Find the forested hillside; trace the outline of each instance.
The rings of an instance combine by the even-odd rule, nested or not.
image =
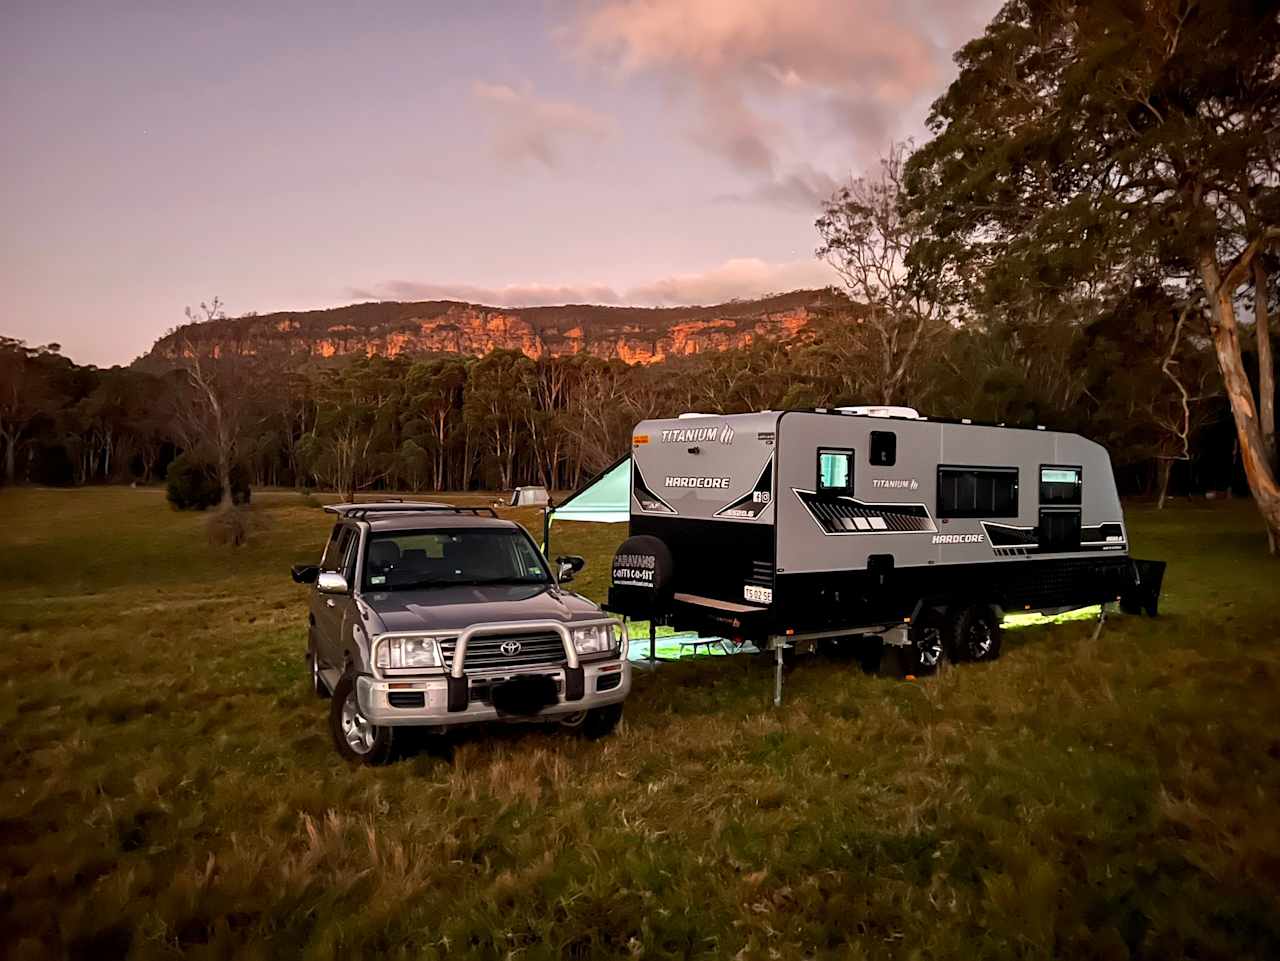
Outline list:
[[[497,308],[452,301],[362,303],[325,310],[273,313],[186,323],[162,337],[142,362],[147,368],[161,370],[198,350],[280,354],[293,359],[324,358],[351,354],[393,356],[439,352],[478,356],[497,349],[516,350],[533,359],[581,354],[633,363],[653,363],[672,357],[745,346],[758,336],[786,339],[798,335],[844,298],[832,291],[802,290],[760,298],[704,307],[647,308],[576,305],[523,308]]]

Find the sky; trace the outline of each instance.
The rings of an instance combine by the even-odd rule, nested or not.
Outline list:
[[[952,51],[980,32],[998,6],[990,0],[470,0],[367,0],[363,3],[152,0],[0,0],[0,334],[39,344],[56,343],[79,363],[127,364],[200,302],[219,297],[230,314],[334,306],[360,300],[459,299],[502,307],[576,302],[649,305],[706,304],[834,282],[833,274],[813,256],[820,202],[846,180],[872,168],[894,138],[922,137],[928,106],[953,77]]]

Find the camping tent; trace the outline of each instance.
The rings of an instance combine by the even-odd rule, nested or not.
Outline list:
[[[508,506],[513,507],[531,506],[544,507],[551,502],[546,488],[542,486],[525,486],[516,488],[513,492]]]

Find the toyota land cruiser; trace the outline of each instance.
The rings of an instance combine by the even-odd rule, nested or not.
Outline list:
[[[345,504],[325,508],[338,516],[318,565],[298,564],[292,570],[294,581],[312,585],[307,650],[310,684],[318,698],[330,698],[329,724],[337,749],[346,759],[378,765],[391,759],[396,728],[413,725],[439,727],[486,721],[551,721],[594,738],[608,735],[618,723],[631,682],[625,626],[587,599],[562,587],[584,566],[581,557],[558,557],[555,575],[523,526],[498,518],[493,510],[426,503]]]

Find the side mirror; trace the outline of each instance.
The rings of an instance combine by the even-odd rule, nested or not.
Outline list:
[[[561,583],[566,583],[571,581],[575,575],[585,567],[585,559],[577,555],[566,555],[555,558],[558,569],[557,580]]]
[[[315,583],[319,574],[319,569],[318,565],[312,564],[295,564],[291,569],[291,575],[294,582],[301,584],[310,584]]]
[[[341,574],[336,572],[320,572],[317,581],[317,590],[322,593],[329,594],[344,594],[350,591],[345,577]]]

